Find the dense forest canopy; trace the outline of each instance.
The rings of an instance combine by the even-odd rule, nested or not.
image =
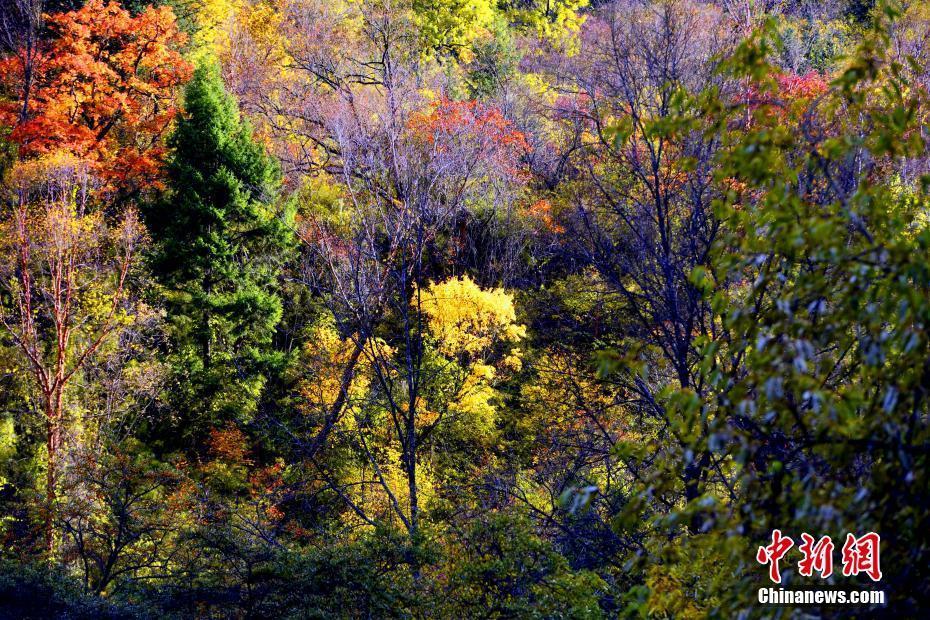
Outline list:
[[[0,618],[489,618],[918,617],[930,607],[930,419],[930,4],[921,1],[797,0],[0,0]],[[756,595],[768,588],[884,591],[884,604],[770,606]],[[882,537],[873,557],[850,575],[851,559],[874,533]],[[778,562],[780,533],[797,545]]]

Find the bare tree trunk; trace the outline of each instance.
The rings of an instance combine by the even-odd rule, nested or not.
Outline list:
[[[50,557],[54,551],[57,493],[64,418],[63,400],[64,390],[97,352],[104,340],[120,329],[117,313],[124,299],[125,286],[139,233],[137,218],[132,210],[126,212],[117,235],[86,236],[77,231],[103,225],[99,214],[87,214],[85,204],[89,180],[78,165],[67,164],[49,168],[37,185],[19,187],[20,202],[11,219],[0,223],[13,239],[11,251],[17,259],[0,263],[0,282],[15,301],[10,310],[0,307],[0,324],[22,353],[43,404],[46,429],[47,466],[44,511],[44,542]],[[91,293],[84,284],[88,274],[97,280],[112,277],[113,285],[106,314],[97,323],[75,312]],[[118,255],[112,262],[104,257],[111,241]],[[83,339],[75,344],[73,336],[80,328]],[[37,217],[30,217],[29,210],[34,204]]]
[[[53,513],[56,496],[55,489],[56,485],[57,449],[57,437],[55,415],[50,402],[46,405],[46,417],[47,435],[46,440],[47,456],[45,519],[45,543],[49,557],[53,553],[54,541],[54,518]]]
[[[418,500],[418,489],[416,479],[417,451],[416,439],[415,418],[411,416],[408,420],[407,435],[407,469],[410,517],[410,532],[411,542],[415,544],[418,531],[418,515],[419,511]]]
[[[54,535],[55,507],[57,500],[58,464],[58,456],[61,445],[62,435],[62,395],[61,390],[55,390],[53,393],[46,395],[46,421],[47,435],[46,439],[47,455],[46,490],[45,521],[44,525],[46,549],[51,559],[54,550]]]
[[[417,457],[416,410],[411,402],[410,414],[407,418],[406,425],[406,453],[405,464],[408,487],[408,499],[409,519],[408,532],[410,544],[408,552],[408,561],[411,567],[411,573],[415,582],[419,580],[421,575],[419,562],[416,553],[416,548],[418,544],[419,508],[417,478]]]

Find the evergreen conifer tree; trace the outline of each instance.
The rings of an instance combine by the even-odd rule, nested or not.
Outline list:
[[[246,420],[253,414],[268,377],[282,357],[272,350],[273,335],[282,315],[282,302],[277,291],[281,265],[291,242],[288,209],[280,209],[278,193],[281,176],[277,164],[253,138],[250,124],[240,117],[236,102],[226,91],[216,65],[206,62],[200,64],[185,92],[185,112],[169,142],[173,152],[168,168],[169,189],[163,200],[149,208],[146,220],[155,243],[151,268],[165,291],[174,379],[171,394],[187,428],[196,432],[223,420]]]

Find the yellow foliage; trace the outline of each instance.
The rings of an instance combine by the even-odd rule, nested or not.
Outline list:
[[[288,40],[282,33],[282,15],[272,3],[263,2],[240,9],[236,19],[237,23],[249,33],[252,41],[258,44],[262,50],[266,50],[269,56],[267,60],[280,64],[286,64],[287,58],[286,51]]]
[[[396,514],[392,509],[388,489],[400,506],[405,507],[409,504],[409,488],[401,458],[400,452],[392,446],[378,448],[378,471],[374,470],[372,463],[364,459],[343,469],[341,473],[343,479],[354,483],[345,489],[345,494],[368,514],[393,521],[397,526]],[[417,477],[417,490],[421,503],[435,496],[435,476],[428,462],[424,461],[418,464]],[[354,518],[346,515],[346,519]],[[384,485],[379,483],[383,479]]]
[[[12,418],[2,418],[0,421],[0,489],[9,481],[2,475],[7,462],[15,455],[15,447],[17,438],[14,425]],[[3,520],[0,520],[1,525]]]
[[[470,46],[477,40],[489,36],[490,30],[496,16],[496,2],[489,0],[414,0],[413,5],[415,23],[426,48],[434,49],[450,49],[465,61],[470,60],[471,54]]]
[[[483,289],[466,276],[424,286],[418,297],[428,328],[426,367],[430,385],[424,387],[413,407],[414,423],[419,430],[439,424],[435,437],[481,445],[495,441],[498,393],[494,386],[499,373],[520,368],[520,351],[512,345],[526,336],[525,327],[518,324],[512,297],[501,289]],[[350,458],[340,463],[340,478],[351,483],[345,493],[356,505],[364,507],[365,512],[387,518],[397,517],[392,495],[402,511],[407,509],[409,487],[392,418],[392,406],[385,401],[383,384],[377,378],[376,371],[383,374],[388,385],[403,386],[406,378],[390,361],[396,353],[382,340],[369,340],[355,366],[347,404],[335,428],[334,436],[364,436],[364,442],[353,447],[364,452],[359,459]],[[339,334],[331,317],[318,323],[309,333],[304,353],[306,378],[298,388],[308,416],[329,412],[342,389],[343,374],[355,350],[356,342]],[[431,450],[420,455],[416,477],[419,499],[423,506],[435,498],[435,482],[448,474],[448,465]],[[405,401],[395,405],[406,415]],[[402,401],[405,395],[395,394]]]
[[[471,424],[472,429],[478,436],[486,436],[491,434],[493,430],[493,425],[496,415],[496,409],[491,401],[496,396],[496,392],[491,386],[496,373],[494,367],[484,364],[475,364],[471,368],[449,409],[455,415],[466,417]]]
[[[216,54],[227,48],[229,41],[229,26],[243,7],[243,0],[205,0],[198,4],[194,16],[196,31],[192,39],[192,46],[195,51],[195,55],[204,54]]]
[[[351,338],[341,338],[332,322],[323,322],[312,328],[304,349],[308,365],[308,374],[312,379],[302,382],[300,388],[300,394],[311,408],[317,410],[327,410],[332,407],[340,392],[343,371],[356,346]],[[368,373],[364,370],[365,362],[364,357],[359,360],[360,369],[355,374],[349,390],[349,397],[365,395],[370,385]]]
[[[474,356],[486,351],[495,344],[501,342],[516,342],[525,337],[526,327],[516,323],[516,315],[512,297],[502,289],[482,289],[466,275],[430,285],[420,295],[421,308],[427,316],[430,331],[437,341],[440,353],[449,356],[468,354]]]
[[[518,4],[516,8],[510,10],[510,17],[513,21],[527,29],[533,31],[542,39],[553,45],[560,47],[566,54],[572,55],[578,52],[579,31],[585,20],[585,16],[580,11],[589,5],[589,0],[550,0],[544,3],[540,2],[530,2]]]

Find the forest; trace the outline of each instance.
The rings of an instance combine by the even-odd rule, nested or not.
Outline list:
[[[0,0],[0,618],[455,618],[920,618],[930,608],[930,2],[909,0]],[[769,590],[882,594],[860,604],[763,599]]]

